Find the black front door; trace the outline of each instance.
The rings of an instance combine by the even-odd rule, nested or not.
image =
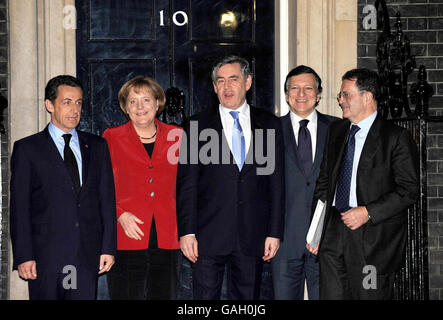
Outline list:
[[[217,103],[210,77],[213,61],[227,54],[236,54],[249,59],[254,76],[253,86],[247,96],[249,104],[274,112],[274,1],[238,0],[213,1],[201,0],[105,0],[76,0],[78,22],[77,27],[77,75],[87,86],[80,129],[100,134],[108,127],[122,124],[127,120],[118,107],[117,95],[120,88],[126,81],[138,74],[155,78],[165,90],[170,87],[176,87],[183,91],[185,97],[184,114],[185,118]],[[172,118],[165,112],[159,117],[163,120],[180,124],[183,120],[181,115]]]
[[[111,0],[76,0],[77,18],[77,75],[85,85],[83,113],[79,129],[101,135],[106,128],[122,124],[128,120],[120,110],[117,97],[120,87],[128,80],[138,75],[153,77],[165,89],[175,87],[183,91],[185,99],[184,112],[172,117],[165,110],[160,117],[162,121],[181,124],[184,117],[188,117],[206,108],[218,105],[210,77],[213,61],[228,54],[235,54],[246,58],[251,64],[254,79],[252,87],[247,96],[248,104],[274,112],[274,1],[266,0]],[[191,299],[189,263],[185,260],[181,266],[179,298]],[[272,290],[270,280],[269,264],[265,265],[262,298],[272,298]],[[226,289],[224,285],[222,296],[226,297]]]

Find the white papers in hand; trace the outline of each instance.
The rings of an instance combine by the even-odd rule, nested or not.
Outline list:
[[[326,202],[324,202],[320,200],[318,200],[317,204],[309,230],[306,239],[307,243],[313,248],[314,248],[319,244],[322,233],[326,209]]]

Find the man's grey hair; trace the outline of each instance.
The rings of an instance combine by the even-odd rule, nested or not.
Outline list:
[[[212,71],[211,77],[213,82],[215,83],[216,81],[216,75],[219,68],[225,65],[229,64],[238,63],[240,64],[241,72],[245,80],[246,80],[249,75],[253,76],[252,75],[252,73],[250,69],[249,63],[247,60],[237,56],[233,55],[225,57],[215,64]]]

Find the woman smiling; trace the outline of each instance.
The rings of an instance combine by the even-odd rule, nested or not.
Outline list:
[[[111,299],[163,299],[176,299],[178,278],[178,261],[180,256],[176,217],[176,183],[177,165],[168,161],[167,155],[168,149],[180,139],[181,131],[178,127],[163,123],[156,118],[164,108],[166,99],[163,89],[153,79],[138,76],[125,83],[120,90],[118,95],[120,107],[130,120],[126,124],[105,130],[103,136],[108,142],[111,155],[115,183],[117,210],[117,233],[118,237],[116,263],[108,277],[109,290]],[[176,141],[168,141],[168,132],[176,129]]]

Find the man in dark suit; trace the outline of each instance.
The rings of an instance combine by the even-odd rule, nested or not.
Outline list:
[[[272,262],[272,274],[275,299],[294,300],[302,300],[304,296],[304,283],[307,282],[309,300],[319,300],[319,274],[317,258],[306,249],[306,236],[310,225],[311,209],[315,185],[320,169],[328,125],[339,118],[325,115],[315,110],[321,98],[322,87],[321,79],[313,69],[304,65],[300,65],[289,72],[286,78],[284,89],[286,100],[290,108],[290,112],[281,118],[285,149],[285,177],[286,193],[285,226],[284,239],[276,256]]]
[[[105,140],[100,137],[75,130],[80,120],[83,93],[80,81],[74,77],[63,75],[50,80],[45,89],[45,107],[51,115],[51,122],[43,131],[15,142],[11,159],[11,183],[10,224],[13,253],[13,269],[17,269],[21,278],[28,281],[30,299],[95,299],[98,274],[106,272],[113,266],[116,247],[116,233],[115,202],[113,177],[109,153]]]
[[[185,127],[177,178],[177,205],[178,231],[182,252],[193,264],[193,290],[195,299],[220,299],[224,270],[227,265],[228,281],[228,299],[258,299],[263,262],[273,258],[278,249],[284,226],[284,161],[282,133],[279,119],[266,111],[249,106],[246,101],[246,92],[251,88],[252,78],[247,60],[234,56],[225,58],[215,65],[212,75],[213,86],[221,104],[216,108],[210,108],[194,116]]]
[[[404,258],[407,221],[406,208],[416,201],[419,190],[417,147],[407,131],[382,118],[377,112],[377,100],[379,96],[379,81],[376,73],[366,69],[355,69],[347,72],[342,78],[342,84],[338,99],[345,119],[332,123],[329,129],[323,159],[314,197],[328,203],[322,237],[319,247],[311,248],[307,245],[311,252],[318,253],[320,266],[320,299],[392,299],[394,274],[401,266]]]

